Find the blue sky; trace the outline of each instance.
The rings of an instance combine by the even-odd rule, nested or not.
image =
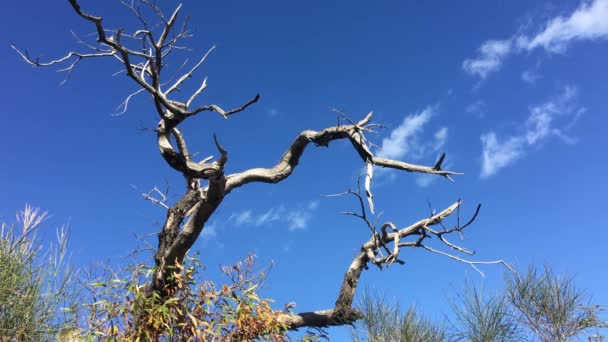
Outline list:
[[[213,132],[229,152],[228,173],[273,164],[301,130],[334,126],[337,117],[329,108],[341,109],[357,120],[372,110],[386,129],[369,138],[382,148],[381,155],[414,163],[433,164],[440,152],[447,152],[446,167],[465,173],[453,182],[412,174],[380,172],[374,181],[375,203],[384,220],[405,226],[429,215],[428,201],[439,211],[461,197],[465,214],[482,202],[482,212],[462,243],[477,251],[476,260],[504,259],[522,268],[532,261],[551,264],[558,273],[571,272],[597,303],[608,304],[606,261],[608,231],[604,222],[607,163],[602,152],[606,144],[607,109],[608,1],[476,1],[467,2],[361,1],[258,2],[240,1],[186,1],[182,10],[190,15],[195,36],[188,43],[192,50],[174,55],[173,67],[190,57],[190,64],[213,45],[217,46],[197,77],[208,77],[208,89],[199,101],[232,107],[260,92],[261,102],[228,120],[207,114],[191,119],[183,127],[192,151],[213,155]],[[135,97],[123,115],[117,107],[137,87],[122,75],[111,76],[121,68],[112,60],[83,62],[63,86],[64,74],[30,67],[9,47],[13,43],[41,59],[56,57],[78,46],[71,32],[87,39],[94,29],[74,14],[67,2],[34,1],[12,3],[1,23],[0,66],[4,75],[1,158],[0,215],[9,220],[27,201],[54,214],[48,224],[49,240],[54,227],[70,222],[73,259],[82,264],[100,261],[123,264],[131,250],[141,245],[134,236],[156,233],[164,216],[162,208],[142,199],[140,193],[169,186],[170,202],[182,193],[182,179],[160,158],[153,131],[157,118],[146,96]],[[196,245],[209,272],[252,251],[262,265],[275,262],[264,292],[281,303],[295,301],[301,311],[332,307],[344,271],[369,232],[362,223],[338,213],[358,207],[352,199],[322,197],[354,187],[363,166],[349,143],[337,142],[326,148],[310,148],[291,178],[278,185],[254,184],[232,192],[212,219]],[[450,300],[468,278],[490,290],[499,290],[504,269],[499,266],[484,266],[485,279],[466,265],[420,250],[402,252],[407,264],[380,271],[372,268],[362,276],[362,285],[377,289],[406,306],[415,304],[430,317],[442,318]],[[85,10],[104,16],[104,25],[134,28],[135,22],[117,1],[81,1]],[[347,328],[330,329],[335,338],[346,336]]]

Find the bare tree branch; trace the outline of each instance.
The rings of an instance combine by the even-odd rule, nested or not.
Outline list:
[[[441,176],[451,180],[451,176],[462,174],[443,169],[444,154],[431,166],[418,165],[375,156],[370,149],[376,145],[366,139],[366,134],[373,132],[380,126],[371,122],[371,112],[358,122],[353,121],[340,111],[334,110],[339,115],[337,125],[320,130],[305,130],[298,135],[274,166],[267,168],[254,168],[225,176],[225,167],[228,161],[228,153],[214,134],[214,143],[220,155],[215,161],[210,157],[198,162],[194,161],[179,125],[188,118],[204,111],[215,112],[226,118],[243,111],[260,99],[259,94],[238,107],[226,110],[215,104],[190,107],[207,87],[207,79],[203,78],[199,87],[182,102],[169,97],[198,71],[215,47],[211,47],[188,72],[182,73],[183,64],[169,79],[163,77],[166,57],[179,48],[178,41],[189,36],[186,17],[180,29],[178,22],[181,6],[177,6],[170,17],[166,17],[154,1],[142,0],[130,2],[122,1],[142,24],[143,28],[131,33],[124,33],[122,29],[107,30],[103,25],[101,17],[84,12],[76,0],[68,0],[78,15],[95,26],[97,46],[85,43],[76,36],[78,41],[93,52],[83,53],[73,51],[58,59],[42,62],[13,46],[22,59],[34,66],[59,66],[68,76],[81,60],[99,57],[110,57],[120,61],[123,72],[141,88],[129,95],[119,107],[125,113],[132,97],[145,92],[150,94],[160,120],[156,129],[158,146],[161,154],[168,165],[182,174],[187,182],[185,195],[172,205],[167,203],[167,196],[156,188],[141,196],[163,207],[167,212],[166,220],[158,236],[158,247],[154,256],[156,266],[149,291],[158,291],[162,297],[171,281],[170,273],[174,266],[182,264],[186,254],[200,235],[209,219],[221,204],[225,196],[235,189],[253,182],[276,183],[283,181],[293,173],[308,145],[328,146],[331,141],[348,139],[366,168],[362,188],[360,179],[357,191],[349,190],[340,195],[353,194],[359,201],[360,211],[344,212],[364,221],[370,231],[370,238],[363,244],[347,269],[333,308],[326,310],[282,316],[280,321],[289,329],[349,324],[360,318],[360,314],[351,306],[362,273],[370,263],[383,270],[396,263],[405,264],[398,256],[404,248],[421,248],[469,265],[481,273],[477,266],[481,264],[501,264],[510,269],[503,260],[489,261],[472,261],[430,246],[428,242],[432,237],[451,250],[473,256],[473,251],[450,242],[447,238],[449,234],[461,234],[477,217],[480,206],[464,225],[460,224],[460,199],[437,214],[433,210],[430,216],[402,229],[392,222],[385,222],[378,227],[378,215],[373,223],[368,213],[375,215],[372,187],[374,166]],[[159,25],[150,26],[142,14],[139,3],[148,7],[162,21]],[[443,221],[456,212],[456,225],[448,229]]]
[[[169,33],[172,29],[177,19],[177,17],[181,9],[182,4],[180,3],[174,11],[172,15],[168,21],[166,21],[165,26],[162,33],[156,44],[157,49],[158,49],[162,48]],[[162,11],[157,11],[157,12],[161,18],[164,18],[162,14]],[[157,8],[156,6],[153,7]]]
[[[458,175],[462,173],[443,170],[432,167],[411,164],[399,161],[376,157],[372,154],[367,145],[362,140],[359,132],[365,129],[367,124],[370,122],[372,113],[369,113],[365,118],[354,125],[338,126],[327,128],[321,131],[305,130],[294,141],[275,166],[271,168],[256,168],[227,176],[227,185],[226,192],[228,193],[234,189],[252,182],[277,183],[289,177],[297,165],[308,144],[311,142],[318,146],[327,146],[332,140],[349,139],[363,160],[377,166],[387,167],[410,172],[416,172],[440,175],[446,177],[450,175]]]
[[[167,196],[163,193],[156,187],[155,186],[152,190],[147,193],[143,193],[141,194],[145,199],[150,201],[161,206],[167,210],[170,210],[169,206],[165,203],[167,199]]]
[[[131,99],[136,96],[145,91],[145,89],[141,88],[136,91],[128,95],[126,99],[118,106],[117,110],[121,108],[123,109],[121,110],[115,114],[116,116],[124,114],[128,110],[128,106]]]
[[[401,247],[423,248],[428,251],[445,256],[454,260],[470,265],[483,276],[484,274],[476,265],[491,264],[501,264],[512,271],[513,270],[504,260],[486,261],[472,261],[439,250],[422,243],[426,238],[432,235],[439,236],[450,234],[446,231],[436,232],[428,227],[440,224],[460,207],[462,202],[459,200],[440,212],[406,227],[399,229],[391,222],[384,223],[381,227],[382,235],[377,234],[375,225],[372,230],[372,235],[369,240],[362,245],[359,254],[354,258],[345,275],[334,308],[326,310],[289,315],[281,318],[283,323],[290,329],[295,329],[306,326],[313,327],[320,327],[350,324],[359,319],[360,315],[352,306],[354,295],[362,272],[367,269],[367,265],[370,261],[382,269],[382,265],[389,266],[395,262],[402,264],[405,263],[397,258]],[[467,226],[477,217],[480,206],[477,206],[475,213],[465,226],[457,226],[450,230],[451,233],[459,232]],[[365,214],[365,210],[363,206],[360,213],[348,213],[363,220],[369,225],[370,223]],[[333,196],[352,194],[356,196],[361,204],[363,204],[363,196],[359,193],[350,190]],[[401,240],[410,236],[418,236],[417,241],[400,242]],[[377,257],[382,246],[389,252],[387,256]],[[462,252],[467,250],[446,242],[442,239],[443,243]],[[392,251],[385,247],[390,243],[394,244]]]
[[[192,74],[203,64],[207,57],[215,48],[215,46],[212,46],[203,56],[196,65],[192,68],[186,73],[181,76],[170,88],[165,91],[165,95],[169,95],[169,94],[174,91],[179,89],[177,88],[188,78],[192,77]],[[188,100],[188,103],[192,101]]]
[[[513,268],[503,260],[485,261],[472,261],[435,249],[425,245],[421,245],[419,246],[431,252],[439,254],[455,260],[469,265],[474,268],[478,272],[479,272],[481,276],[485,277],[485,275],[480,269],[476,267],[476,265],[485,264],[501,264],[510,270],[514,272]]]

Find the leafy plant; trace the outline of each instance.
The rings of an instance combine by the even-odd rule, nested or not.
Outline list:
[[[209,280],[197,284],[196,275],[201,266],[197,258],[188,258],[186,265],[177,264],[171,275],[171,285],[162,296],[149,288],[149,279],[155,270],[142,264],[131,271],[128,277],[121,279],[114,274],[109,278],[91,283],[89,289],[94,302],[88,306],[87,326],[83,335],[90,339],[99,338],[112,341],[180,341],[192,339],[206,341],[252,341],[258,338],[269,341],[282,341],[286,339],[285,328],[278,320],[286,312],[270,308],[270,299],[260,299],[257,292],[264,277],[263,273],[253,272],[253,256],[221,269],[230,282],[218,286]]]
[[[26,205],[24,209],[16,214],[16,223],[1,222],[0,231],[0,290],[0,340],[35,341],[51,340],[55,335],[74,328],[76,318],[75,314],[79,295],[72,278],[72,269],[67,262],[68,229],[64,227],[57,231],[57,244],[45,248],[36,239],[36,233],[47,218],[47,212],[41,212],[39,208]]]

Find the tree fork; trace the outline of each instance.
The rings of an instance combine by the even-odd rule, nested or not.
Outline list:
[[[213,48],[209,49],[192,68],[176,80],[163,78],[164,62],[178,47],[177,42],[189,35],[185,28],[174,29],[182,5],[176,8],[168,20],[152,2],[143,2],[152,7],[161,20],[159,38],[155,40],[145,21],[137,11],[131,8],[145,28],[129,35],[129,40],[120,39],[126,34],[120,29],[109,30],[103,26],[101,17],[91,15],[83,11],[76,0],[68,0],[78,16],[95,25],[97,46],[88,46],[94,51],[87,53],[72,51],[60,59],[43,62],[12,46],[26,62],[34,66],[69,65],[62,69],[69,75],[82,60],[109,57],[119,61],[127,76],[140,87],[137,91],[129,95],[122,105],[126,111],[130,98],[144,92],[151,94],[159,120],[156,142],[162,157],[170,167],[181,173],[186,181],[185,195],[172,206],[164,205],[167,210],[165,222],[158,236],[158,248],[154,255],[156,268],[149,288],[166,297],[166,289],[172,286],[170,274],[178,270],[177,265],[182,265],[186,254],[203,231],[206,223],[229,193],[238,188],[254,182],[277,183],[286,179],[293,173],[308,145],[327,146],[334,140],[348,139],[360,158],[366,170],[364,190],[345,192],[358,197],[361,213],[347,213],[361,219],[371,230],[369,241],[364,242],[346,271],[333,308],[319,311],[282,315],[279,320],[289,329],[308,327],[321,327],[351,324],[361,317],[352,306],[359,279],[370,263],[383,270],[395,263],[404,264],[399,258],[401,248],[419,248],[451,258],[476,268],[477,264],[499,263],[509,267],[501,260],[482,262],[472,261],[428,246],[425,239],[435,236],[445,247],[470,256],[473,252],[447,241],[446,236],[461,232],[476,218],[479,208],[468,223],[450,228],[445,227],[443,221],[461,207],[460,199],[439,213],[420,220],[412,225],[401,228],[390,222],[382,224],[379,229],[368,218],[364,201],[373,215],[374,209],[371,185],[374,166],[404,171],[438,175],[451,180],[451,176],[462,174],[442,169],[445,153],[432,166],[418,165],[375,156],[365,135],[380,125],[371,123],[371,112],[358,122],[352,121],[343,114],[339,113],[347,123],[319,130],[303,130],[293,141],[274,166],[267,168],[253,168],[228,175],[224,174],[224,167],[228,160],[227,153],[214,135],[214,142],[221,157],[214,161],[210,157],[198,162],[194,161],[188,151],[187,142],[179,127],[187,118],[205,112],[214,112],[226,118],[243,111],[258,101],[260,96],[256,95],[241,106],[226,110],[214,104],[198,106],[191,106],[207,86],[206,77],[198,88],[185,102],[172,99],[172,93],[176,90],[197,71]],[[202,187],[200,181],[208,182]],[[442,229],[432,228],[438,224]]]

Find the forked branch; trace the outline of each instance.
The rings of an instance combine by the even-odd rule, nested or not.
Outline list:
[[[227,176],[226,192],[228,193],[234,189],[253,182],[277,183],[289,177],[295,168],[309,143],[319,146],[328,146],[333,140],[348,139],[351,143],[365,164],[371,164],[376,166],[390,168],[410,172],[415,172],[439,175],[447,178],[451,175],[459,175],[463,173],[443,170],[440,163],[432,167],[412,164],[401,161],[377,157],[371,152],[367,142],[362,137],[362,132],[366,131],[371,124],[372,113],[370,112],[365,118],[355,124],[330,127],[319,131],[307,130],[300,133],[273,168],[255,168]]]
[[[364,136],[379,126],[371,122],[372,112],[356,123],[338,111],[346,123],[319,130],[305,130],[298,135],[274,166],[267,168],[254,168],[226,176],[223,169],[228,161],[228,152],[214,135],[214,141],[220,157],[214,161],[210,157],[196,163],[190,155],[185,137],[178,127],[187,118],[205,111],[218,113],[225,118],[243,111],[258,101],[258,94],[240,106],[226,110],[215,104],[192,106],[193,102],[203,93],[207,86],[207,79],[203,77],[199,87],[182,102],[172,97],[201,67],[214,47],[210,49],[184,74],[181,67],[172,77],[164,78],[165,59],[179,47],[178,41],[189,36],[186,19],[181,27],[178,23],[181,5],[177,6],[169,17],[165,16],[154,0],[124,1],[144,27],[130,34],[120,29],[109,30],[103,26],[102,18],[83,11],[76,0],[68,0],[80,17],[92,23],[96,30],[96,42],[88,44],[80,41],[90,52],[71,51],[61,58],[44,62],[30,57],[28,53],[13,47],[25,61],[34,66],[58,66],[69,75],[82,60],[100,57],[110,57],[118,60],[124,73],[141,88],[126,98],[121,106],[125,112],[131,98],[145,92],[151,95],[160,120],[156,129],[158,146],[165,161],[185,177],[187,185],[185,195],[173,205],[166,204],[166,196],[156,189],[142,195],[147,199],[167,209],[167,217],[158,238],[158,248],[155,254],[156,267],[150,290],[162,292],[171,284],[170,270],[177,264],[181,264],[186,254],[200,235],[206,223],[220,205],[226,195],[235,189],[253,182],[276,183],[283,181],[293,173],[308,145],[327,146],[334,140],[348,139],[365,166],[364,190],[346,192],[358,198],[362,212],[347,213],[365,221],[371,232],[369,240],[364,242],[346,272],[333,309],[284,316],[280,320],[290,329],[350,324],[359,318],[359,313],[351,306],[360,276],[370,263],[382,269],[405,262],[398,257],[403,248],[421,248],[470,265],[479,271],[476,265],[490,263],[508,265],[502,260],[485,262],[473,261],[428,245],[428,238],[434,237],[450,250],[470,256],[473,252],[449,241],[446,236],[460,232],[473,222],[480,208],[465,225],[456,224],[453,228],[446,228],[442,222],[460,208],[460,200],[438,213],[401,229],[389,221],[379,226],[368,219],[365,202],[374,215],[373,193],[371,188],[374,166],[441,176],[451,180],[451,176],[462,174],[443,169],[444,153],[432,166],[418,165],[376,156],[371,152],[372,143]],[[160,21],[160,26],[148,25],[138,4],[148,6]],[[201,185],[200,180],[205,180],[207,184]]]
[[[334,308],[325,310],[282,316],[282,322],[290,329],[296,329],[302,327],[323,327],[337,325],[351,324],[360,318],[360,314],[352,305],[357,286],[362,272],[368,268],[368,263],[376,264],[380,269],[388,267],[395,262],[405,264],[399,257],[400,247],[421,248],[467,264],[471,266],[483,275],[476,265],[485,264],[501,264],[513,272],[511,267],[503,260],[485,261],[472,261],[423,244],[427,239],[433,236],[438,237],[460,231],[468,226],[477,217],[480,207],[479,205],[472,217],[466,224],[461,226],[457,225],[450,229],[439,231],[430,228],[437,225],[443,225],[443,221],[450,216],[460,207],[462,202],[459,200],[440,212],[406,227],[397,229],[395,224],[388,222],[382,224],[379,234],[374,224],[372,228],[372,235],[369,240],[362,244],[360,251],[351,263],[344,276]],[[346,213],[366,221],[366,225],[371,225],[363,206],[361,213]],[[361,191],[354,192],[350,190],[342,194],[354,194],[358,199],[361,205],[364,201]],[[461,251],[466,251],[466,249],[447,242],[442,238],[443,243],[449,247]],[[387,256],[382,256],[382,251],[388,252]],[[392,244],[392,249],[386,247]],[[404,241],[409,237],[410,241]],[[461,221],[457,217],[457,222]]]

